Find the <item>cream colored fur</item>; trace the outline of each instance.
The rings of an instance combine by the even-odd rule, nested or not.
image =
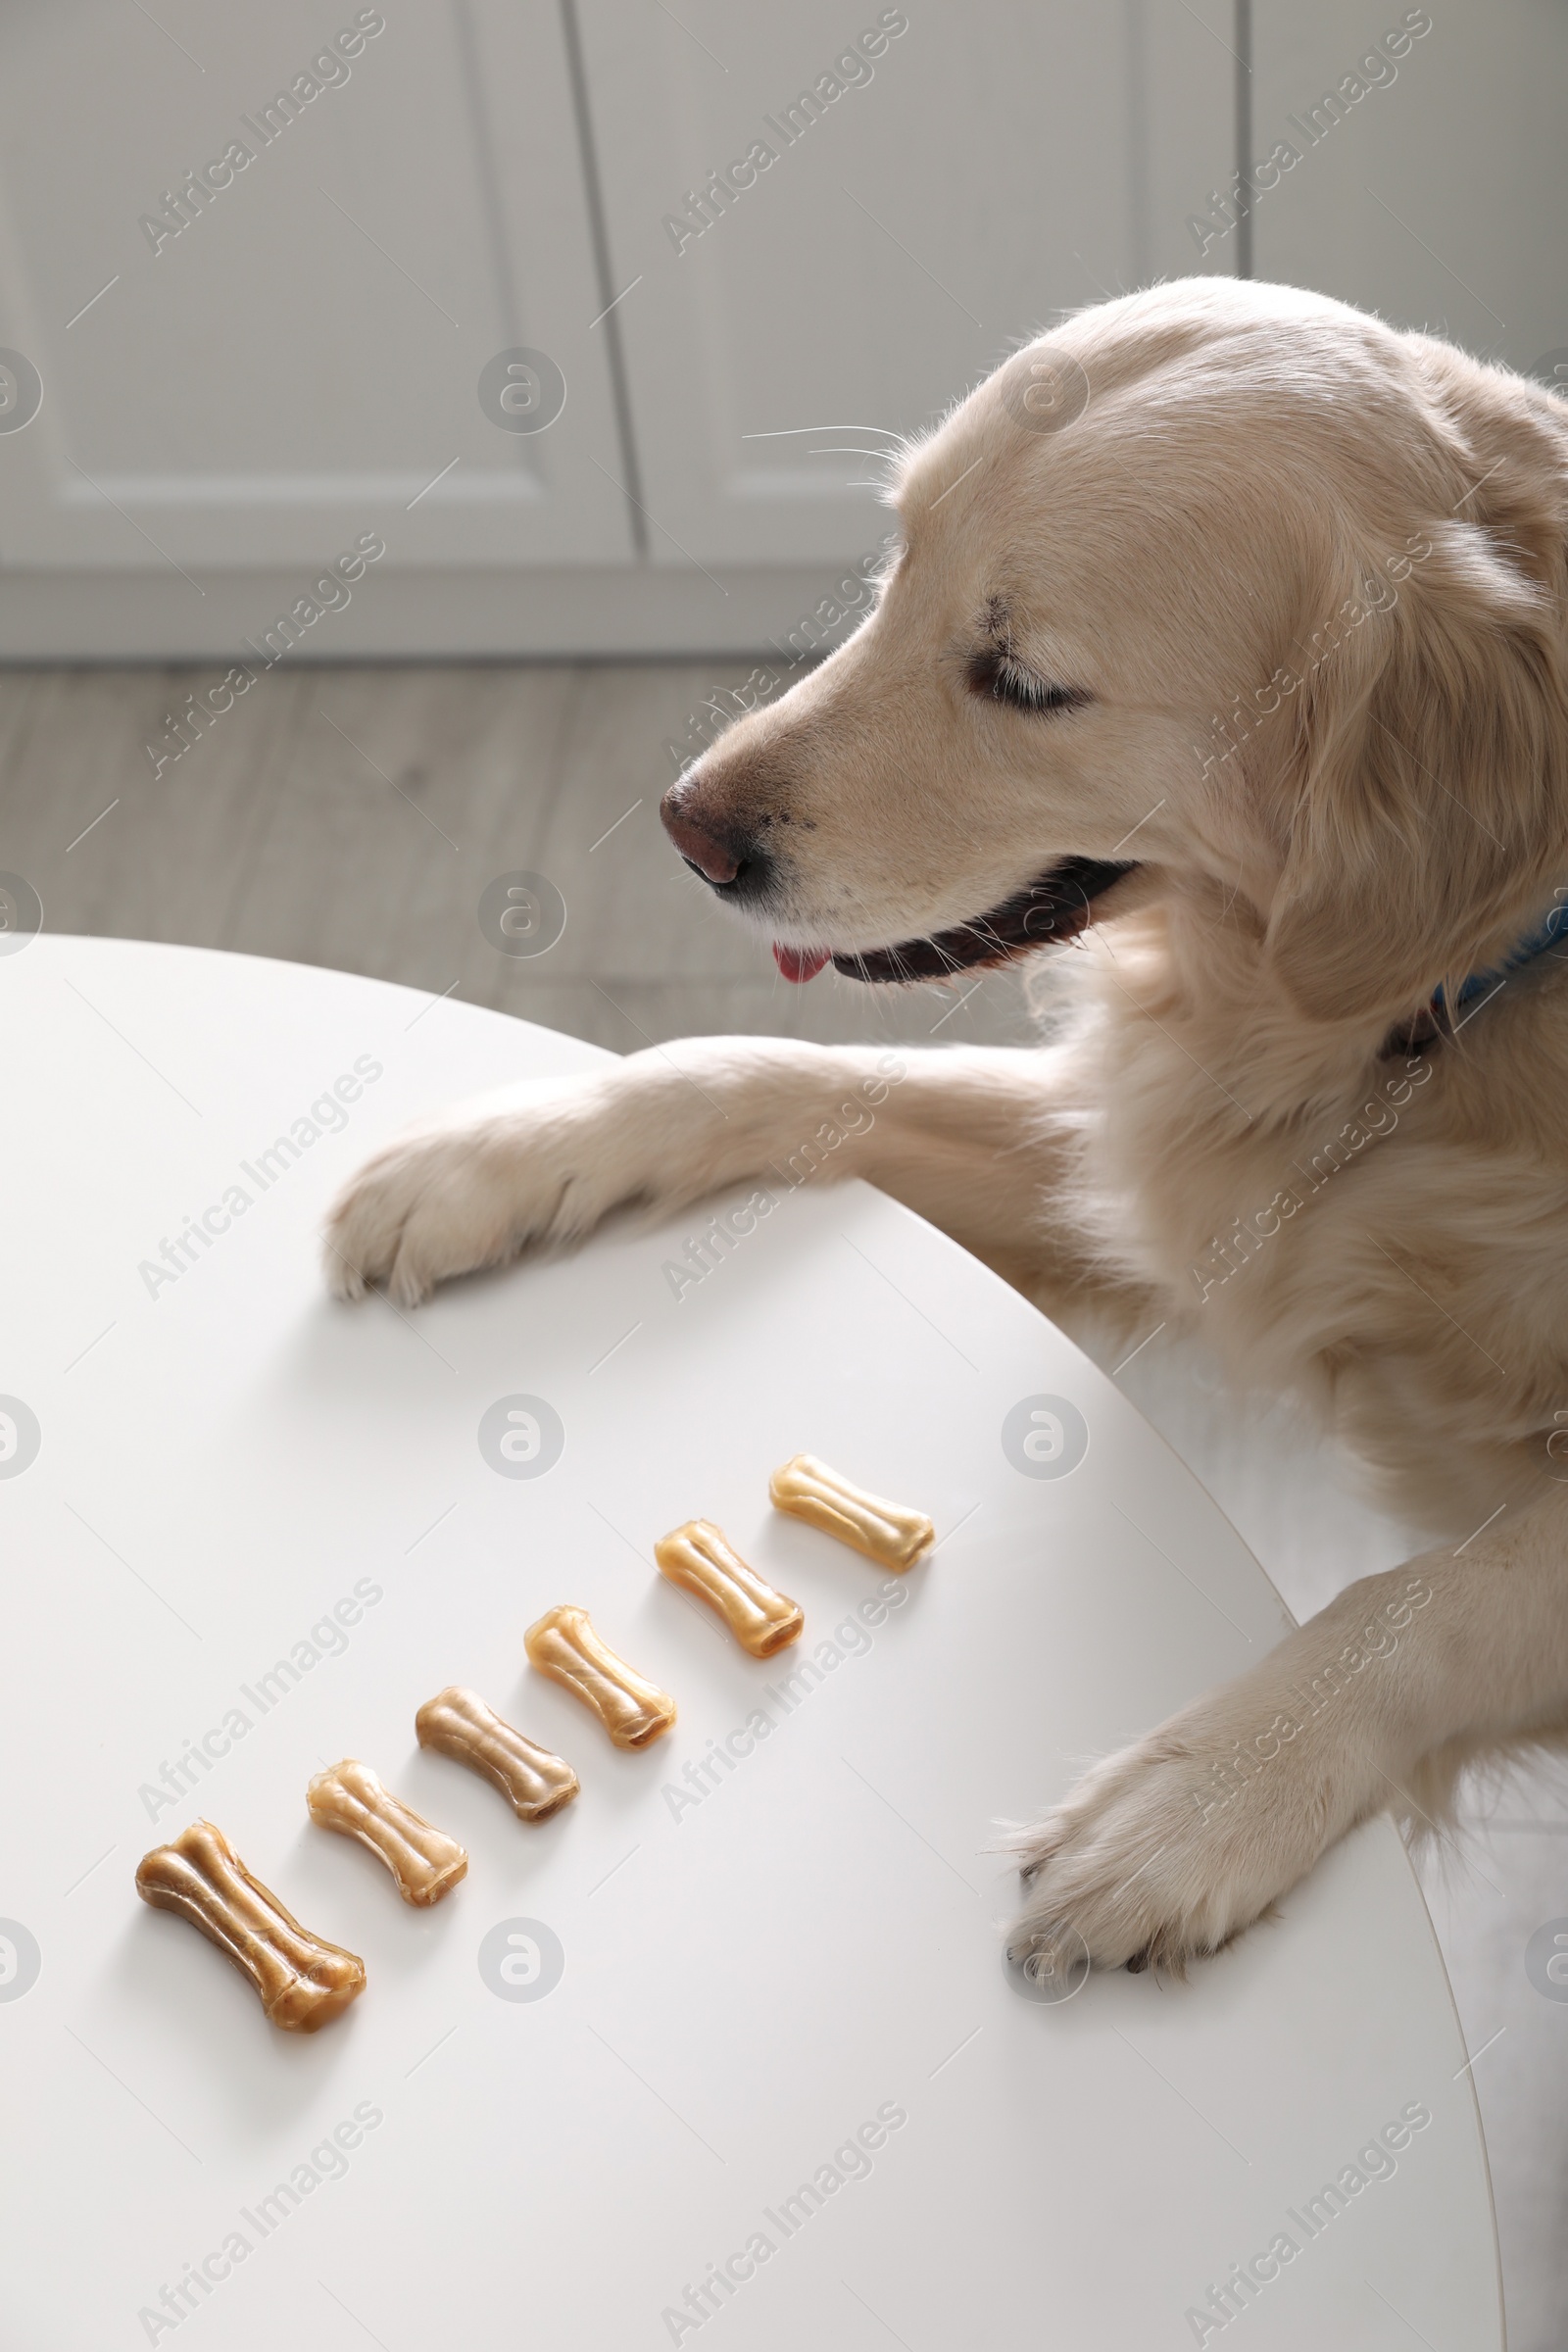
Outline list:
[[[1384,1051],[1438,984],[1495,962],[1568,884],[1567,410],[1520,378],[1310,294],[1201,278],[1089,310],[1048,338],[1088,376],[1088,406],[1052,431],[1025,430],[1016,404],[1040,346],[1018,353],[900,464],[903,544],[871,617],[813,675],[726,733],[679,788],[686,812],[768,843],[780,880],[764,928],[795,946],[869,951],[975,917],[1065,856],[1138,858],[1080,949],[1054,956],[1052,1040],[1037,1051],[929,1051],[827,1175],[852,1168],[933,1219],[1067,1324],[1082,1307],[1200,1330],[1245,1383],[1310,1394],[1437,1540],[1415,1564],[1352,1587],[1255,1668],[1094,1770],[1019,1845],[1029,1890],[1013,1948],[1043,1953],[1066,1921],[1101,1964],[1185,1963],[1248,1927],[1353,1823],[1382,1808],[1434,1816],[1473,1756],[1568,1735],[1568,1469],[1546,1449],[1568,1419],[1568,972],[1547,956],[1422,1055]],[[378,1281],[409,1306],[444,1277],[584,1234],[620,1202],[668,1212],[789,1152],[873,1066],[874,1052],[725,1038],[649,1054],[553,1097],[467,1107],[383,1151],[334,1209],[327,1268],[342,1296]],[[1040,675],[1092,697],[1080,710],[1023,713],[969,689],[966,658],[989,637]]]

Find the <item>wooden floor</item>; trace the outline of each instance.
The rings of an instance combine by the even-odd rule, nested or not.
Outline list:
[[[667,849],[656,807],[703,699],[748,675],[741,664],[294,668],[266,676],[160,773],[145,746],[165,744],[167,718],[213,671],[0,671],[0,871],[22,874],[41,896],[47,928],[192,943],[340,967],[488,1004],[623,1051],[688,1034],[734,1031],[846,1039],[1021,1042],[1030,1032],[1017,983],[1003,975],[949,991],[873,992],[825,974],[802,990],[779,980],[765,945],[729,920]],[[1568,1916],[1568,1797],[1559,1780],[1528,1776],[1423,1867],[1471,2052],[1495,2184],[1513,2352],[1559,2352],[1568,2335],[1568,2004],[1543,1996],[1524,1969],[1531,1935]],[[1400,1534],[1348,1500],[1334,1464],[1305,1435],[1208,1389],[1202,1364],[1151,1347],[1122,1381],[1228,1510],[1299,1616],[1350,1580],[1403,1556]],[[519,869],[548,875],[567,905],[565,930],[546,955],[522,961],[498,952],[478,923],[479,897],[493,877]]]
[[[1027,1035],[1016,983],[1006,976],[889,994],[825,973],[802,990],[780,980],[764,941],[744,931],[675,858],[657,820],[657,802],[675,772],[665,743],[683,741],[704,698],[749,674],[744,662],[728,676],[716,665],[296,668],[263,676],[176,759],[166,718],[214,674],[169,670],[0,671],[0,868],[21,873],[42,897],[47,929],[178,941],[334,966],[501,1008],[622,1052],[682,1035],[725,1031],[853,1039],[1009,1042]],[[548,876],[566,903],[565,932],[547,954],[525,960],[500,953],[479,929],[477,903],[492,877],[516,870]]]

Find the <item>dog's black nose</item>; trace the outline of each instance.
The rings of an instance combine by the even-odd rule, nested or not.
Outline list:
[[[765,888],[770,877],[770,859],[758,843],[728,827],[718,828],[704,819],[702,813],[683,799],[681,786],[672,786],[661,803],[661,818],[672,843],[687,864],[713,888],[729,895],[756,895]]]

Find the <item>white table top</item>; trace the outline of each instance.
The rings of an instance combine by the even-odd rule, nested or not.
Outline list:
[[[314,1240],[327,1197],[368,1150],[412,1115],[487,1084],[591,1068],[594,1049],[471,1007],[324,971],[163,947],[44,938],[0,961],[7,1307],[0,1387],[37,1416],[37,1458],[0,1483],[5,1835],[0,1925],[0,2337],[30,2352],[105,2352],[148,2342],[316,2352],[472,2345],[966,2348],[1021,2341],[1149,2352],[1200,2340],[1189,2312],[1284,2231],[1299,2250],[1208,2343],[1482,2352],[1502,2342],[1490,2193],[1465,2055],[1431,1928],[1393,1829],[1376,1822],[1333,1853],[1269,1925],[1179,1985],[1115,1974],[1052,2006],[1019,1995],[995,1935],[1013,1892],[987,1836],[1066,1789],[1077,1759],[1111,1747],[1262,1652],[1287,1621],[1261,1571],[1202,1490],[1111,1384],[1022,1300],[938,1233],[862,1185],[792,1198],[678,1301],[660,1270],[696,1220],[452,1288],[413,1318],[323,1298]],[[139,1854],[205,1813],[307,1926],[365,1956],[368,1990],[315,2038],[282,2035],[208,1943],[134,1896]],[[652,1540],[701,1514],[805,1606],[819,1682],[780,1691],[795,1655],[754,1664],[653,1572]],[[945,1542],[877,1625],[878,1572],[767,1505],[768,1469],[803,1448],[931,1513]],[[308,1823],[305,1782],[354,1754],[470,1850],[468,1879],[429,1914],[406,1909],[372,1857]],[[457,1681],[577,1765],[583,1793],[554,1824],[528,1831],[484,1784],[414,1743],[416,1705]],[[627,1756],[523,1660],[523,1628],[565,1599],[680,1701],[676,1730]],[[1091,1443],[1070,1476],[1022,1477],[1000,1443],[1007,1411],[1041,1393],[1075,1403]],[[545,1476],[498,1476],[476,1442],[482,1414],[516,1394],[555,1407],[565,1447]],[[247,1170],[356,1064],[380,1075],[265,1192]],[[1432,2118],[1309,2238],[1302,2209],[1408,2108]],[[251,1201],[176,1280],[151,1290],[139,1266],[237,1185]],[[693,1803],[687,1770],[761,1708],[771,1728]],[[149,1813],[163,1767],[239,1712],[190,1791]],[[520,1979],[559,1946],[562,1974],[541,1998],[498,1998],[497,1946]],[[363,1605],[339,1640],[329,1613],[358,1591]]]

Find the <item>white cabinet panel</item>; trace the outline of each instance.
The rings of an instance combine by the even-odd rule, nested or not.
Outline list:
[[[23,350],[43,376],[44,406],[26,430],[0,435],[0,558],[9,567],[225,569],[318,564],[369,530],[385,538],[387,566],[624,563],[632,547],[606,356],[571,89],[559,11],[546,0],[431,0],[382,11],[300,0],[203,8],[191,0],[163,0],[154,15],[119,0],[12,0],[0,37],[0,345]],[[492,356],[517,346],[543,348],[564,371],[568,393],[560,420],[539,434],[503,429],[481,411],[477,380]]]
[[[874,545],[884,524],[862,483],[876,472],[852,447],[877,443],[858,427],[918,428],[1054,313],[1158,276],[1235,267],[1229,255],[1200,262],[1185,219],[1232,170],[1234,61],[1225,0],[1136,0],[1093,8],[1011,0],[881,11],[873,0],[848,14],[838,0],[799,0],[790,9],[738,8],[721,0],[582,0],[584,36],[613,261],[630,379],[653,557],[661,564],[838,560]],[[688,203],[717,168],[736,192],[710,191],[708,225]],[[818,425],[846,430],[788,436],[784,428]]]
[[[1299,157],[1256,202],[1253,218],[1255,274],[1304,284],[1378,311],[1398,325],[1433,329],[1524,369],[1568,342],[1568,291],[1562,263],[1562,227],[1568,205],[1568,149],[1561,134],[1563,93],[1568,84],[1568,14],[1557,0],[1490,0],[1486,7],[1406,9],[1396,0],[1371,14],[1361,0],[1317,0],[1309,10],[1281,0],[1253,0],[1254,98],[1252,156],[1261,160],[1283,141]]]

